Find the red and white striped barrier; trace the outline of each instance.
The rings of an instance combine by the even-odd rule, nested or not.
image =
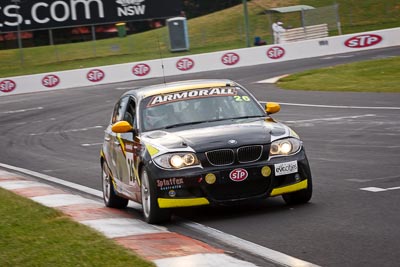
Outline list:
[[[376,49],[400,45],[400,27],[391,29],[353,34],[330,37],[277,45],[262,46],[187,56],[153,60],[83,69],[5,78],[0,78],[0,96],[73,88],[152,78],[175,75],[225,69],[271,63],[351,52],[362,50]],[[164,65],[164,74],[161,66]]]

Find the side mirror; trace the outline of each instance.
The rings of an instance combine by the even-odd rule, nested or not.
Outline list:
[[[265,110],[267,113],[268,114],[272,114],[276,113],[280,111],[280,105],[278,103],[274,102],[267,102],[265,106]]]
[[[112,124],[112,131],[116,133],[126,133],[130,132],[134,129],[133,127],[129,122],[125,121],[118,121],[120,122],[116,122],[113,126]]]

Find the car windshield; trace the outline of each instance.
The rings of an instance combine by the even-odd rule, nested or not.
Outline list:
[[[265,113],[258,103],[243,90],[239,87],[222,87],[218,88],[207,88],[188,90],[151,96],[144,99],[141,105],[141,123],[143,131],[170,128],[192,124],[197,124],[221,120],[227,120],[239,118],[258,117],[264,117]]]

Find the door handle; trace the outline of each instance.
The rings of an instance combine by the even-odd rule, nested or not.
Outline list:
[[[104,140],[108,142],[112,139],[109,137],[105,137]]]
[[[120,146],[120,142],[116,141],[114,141],[114,144],[118,146]]]

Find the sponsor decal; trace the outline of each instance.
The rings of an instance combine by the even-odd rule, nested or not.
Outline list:
[[[46,75],[42,80],[42,85],[46,87],[51,88],[55,87],[60,84],[60,79],[57,75],[49,74],[51,75]]]
[[[146,5],[144,4],[145,0],[116,0],[116,4],[122,5],[116,9],[119,17],[123,16],[127,16],[144,15],[146,10]]]
[[[15,32],[18,25],[21,30],[47,29],[51,28],[92,25],[99,24],[109,24],[132,20],[141,20],[172,17],[177,16],[182,8],[182,0],[155,1],[145,0],[40,0],[36,1],[20,0],[0,0],[0,32]]]
[[[166,179],[160,179],[156,181],[157,187],[161,190],[166,190],[181,189],[184,184],[184,179],[182,178],[170,178]]]
[[[282,58],[285,54],[285,49],[279,46],[275,46],[268,49],[267,53],[268,58],[273,59],[278,59]]]
[[[94,70],[90,70],[87,74],[87,79],[92,82],[98,82],[104,79],[105,75],[105,74],[102,70],[98,69],[92,69]]]
[[[0,83],[0,91],[6,93],[12,92],[12,91],[16,89],[16,84],[13,80],[5,79],[7,80],[2,80]]]
[[[149,65],[142,63],[140,63],[136,65],[132,68],[132,73],[136,76],[142,77],[148,75],[150,73],[151,69]]]
[[[350,48],[362,48],[366,47],[373,46],[381,42],[383,38],[379,35],[373,34],[365,34],[361,35],[355,36],[345,41],[345,45]]]
[[[240,56],[238,54],[231,52],[224,54],[221,59],[222,63],[226,65],[233,65],[237,64],[240,60]]]
[[[297,173],[298,171],[298,166],[297,161],[290,161],[292,162],[288,162],[277,164],[274,165],[275,171],[275,176],[279,176],[288,174]]]
[[[239,168],[230,172],[229,177],[232,181],[238,182],[243,181],[248,177],[248,173],[245,169]]]
[[[203,98],[215,96],[234,96],[237,94],[237,90],[233,88],[209,88],[207,89],[200,89],[173,93],[154,96],[152,98],[148,104],[147,107],[155,106],[167,103],[179,101],[196,98]]]
[[[177,69],[183,71],[187,71],[193,68],[195,64],[193,60],[189,58],[183,58],[178,61],[177,61],[176,65]]]

